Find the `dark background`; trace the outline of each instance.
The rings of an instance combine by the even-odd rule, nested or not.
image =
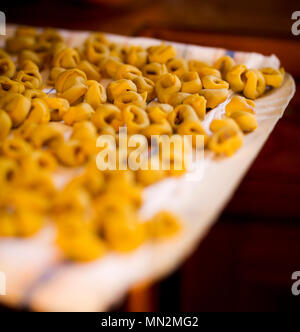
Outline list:
[[[300,298],[291,295],[291,274],[300,269],[300,96],[299,90],[300,74],[300,36],[296,37],[291,34],[291,16],[293,12],[300,9],[300,1],[264,0],[239,1],[153,0],[137,0],[41,1],[34,0],[28,1],[1,0],[0,10],[4,11],[8,22],[12,23],[86,30],[96,30],[131,35],[141,35],[201,45],[216,46],[240,50],[261,52],[267,55],[273,53],[279,56],[284,66],[295,78],[298,89],[297,93],[260,154],[229,204],[212,230],[193,255],[173,275],[161,282],[130,293],[125,303],[114,310],[211,311],[300,311]]]

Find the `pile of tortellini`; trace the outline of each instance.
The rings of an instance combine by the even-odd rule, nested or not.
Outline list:
[[[155,215],[151,220],[141,221],[139,215],[143,188],[167,177],[180,175],[185,171],[165,170],[136,170],[98,171],[95,160],[97,154],[96,139],[102,134],[117,136],[120,126],[126,126],[128,135],[141,134],[150,139],[151,135],[203,135],[205,147],[217,154],[230,156],[242,145],[244,133],[253,131],[257,127],[254,99],[262,95],[267,89],[281,87],[285,71],[269,68],[249,69],[244,65],[236,64],[230,56],[223,56],[213,66],[197,60],[187,61],[176,56],[176,51],[172,45],[163,44],[145,49],[139,46],[126,46],[112,43],[101,33],[92,33],[81,48],[69,48],[60,33],[53,29],[46,29],[40,32],[30,27],[18,27],[13,37],[6,39],[5,50],[0,48],[0,236],[31,236],[49,222],[55,223],[57,231],[57,244],[67,258],[79,261],[88,261],[100,258],[108,249],[123,252],[132,251],[146,241],[164,239],[177,233],[181,227],[181,222],[169,212],[163,211]],[[234,95],[226,106],[224,118],[211,121],[210,132],[205,131],[202,125],[206,112],[227,100],[231,90],[242,95]],[[47,94],[42,90],[50,86],[55,88],[56,93]],[[63,186],[57,184],[60,175],[68,179]],[[106,88],[100,82],[104,79],[110,79]]]

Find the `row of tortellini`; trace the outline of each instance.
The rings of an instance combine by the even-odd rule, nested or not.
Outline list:
[[[98,150],[96,145],[97,137],[101,134],[117,135],[120,127],[126,126],[128,135],[141,134],[149,138],[153,135],[192,135],[194,144],[197,135],[204,135],[204,146],[218,154],[232,155],[243,144],[243,132],[253,131],[257,126],[253,100],[264,92],[267,87],[280,87],[285,72],[268,68],[256,71],[237,64],[229,56],[221,57],[213,67],[198,60],[187,61],[177,57],[174,47],[164,44],[145,49],[139,46],[125,46],[110,42],[100,33],[91,34],[86,40],[82,48],[69,48],[61,35],[55,29],[46,29],[40,32],[28,27],[18,27],[14,36],[6,40],[6,50],[0,51],[0,236],[28,236],[37,232],[45,223],[45,215],[56,221],[58,233],[58,244],[68,258],[83,261],[97,259],[109,248],[120,251],[133,250],[148,239],[160,239],[176,234],[180,228],[181,222],[169,212],[160,212],[149,221],[141,222],[138,211],[142,203],[142,188],[169,176],[180,175],[186,170],[177,170],[98,171],[95,160]],[[227,100],[229,96],[229,89],[243,93],[248,99],[236,95],[226,105],[226,118],[212,121],[209,133],[204,130],[202,123],[208,111]],[[56,180],[66,167],[71,168],[69,180],[61,189],[57,185]],[[54,86],[57,95],[46,95],[43,89],[47,85]],[[175,164],[177,156],[174,152],[167,161]],[[102,79],[109,79],[108,86],[102,85]],[[162,155],[155,153],[150,157],[161,159]],[[17,61],[12,60],[12,54],[16,55]],[[49,73],[46,79],[45,68]]]

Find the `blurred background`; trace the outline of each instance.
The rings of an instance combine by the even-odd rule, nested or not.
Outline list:
[[[294,22],[291,18],[293,12],[300,9],[300,1],[264,0],[239,1],[212,0],[208,1],[196,0],[61,0],[44,1],[32,0],[27,1],[1,0],[0,10],[5,12],[8,23],[24,24],[36,26],[48,26],[71,29],[94,30],[134,36],[146,36],[194,44],[221,47],[233,50],[254,51],[268,55],[274,53],[281,59],[283,67],[295,77],[298,91],[287,110],[224,212],[214,227],[193,255],[171,277],[153,285],[141,285],[130,292],[124,303],[113,309],[119,311],[136,311],[140,310],[165,311],[300,311],[300,298],[291,294],[291,274],[300,270],[299,254],[300,250],[300,156],[299,152],[300,142],[300,36],[292,36],[291,27]]]

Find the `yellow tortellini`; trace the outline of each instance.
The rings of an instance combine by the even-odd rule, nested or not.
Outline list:
[[[116,106],[111,104],[103,104],[97,108],[96,112],[92,114],[91,120],[97,129],[99,133],[115,135],[119,128],[123,123],[121,110]]]
[[[217,107],[217,106],[226,101],[229,95],[229,93],[228,89],[227,89],[221,88],[223,89],[203,89],[198,93],[206,99],[206,107],[210,109]]]
[[[125,60],[126,63],[136,67],[139,68],[143,67],[147,62],[148,55],[146,50],[144,49],[140,46],[132,46],[126,51]]]
[[[179,78],[188,71],[188,66],[187,62],[183,59],[175,59],[168,61],[166,65],[169,72],[178,76]]]
[[[89,120],[90,120],[92,115],[94,112],[94,110],[91,105],[86,102],[84,102],[75,106],[71,106],[64,115],[63,118],[64,122],[68,125],[72,125],[78,122]]]
[[[85,73],[88,80],[91,80],[100,81],[101,77],[98,67],[94,65],[86,60],[81,60],[76,67],[78,69]]]
[[[149,102],[153,100],[156,96],[155,89],[155,83],[148,78],[141,76],[137,76],[133,81],[134,84],[136,85],[137,91],[140,94],[147,93],[147,102]]]
[[[181,91],[185,93],[195,94],[199,92],[202,88],[202,83],[197,72],[186,72],[181,76],[182,88],[181,86]]]
[[[78,103],[82,101],[88,89],[88,87],[86,83],[87,79],[85,73],[77,69],[70,69],[61,73],[57,78],[55,83],[55,87],[59,97],[67,99],[71,105]]]
[[[220,71],[223,79],[226,79],[227,73],[236,65],[235,62],[232,57],[226,55],[218,59],[214,65],[215,68]]]
[[[123,109],[129,105],[134,105],[142,108],[146,108],[147,92],[140,94],[134,91],[125,91],[119,95],[115,98],[114,103],[118,108]]]
[[[264,76],[266,85],[275,88],[279,88],[282,84],[284,77],[285,72],[283,68],[281,68],[278,70],[273,68],[267,67],[268,68],[264,68],[260,69],[260,71],[263,75]]]
[[[206,89],[229,89],[229,84],[225,81],[221,79],[218,77],[211,75],[207,75],[209,76],[203,76],[201,80],[203,85],[203,88]]]
[[[51,221],[57,229],[57,244],[66,258],[82,262],[96,260],[110,250],[122,252],[132,251],[148,240],[161,240],[176,235],[182,228],[181,220],[166,211],[159,212],[149,220],[140,220],[139,210],[143,202],[143,188],[171,176],[182,176],[187,170],[187,165],[182,163],[182,153],[190,155],[202,147],[218,155],[232,156],[242,145],[244,134],[255,130],[258,125],[255,114],[255,104],[253,100],[259,97],[267,90],[280,87],[284,80],[284,69],[267,68],[253,69],[237,63],[227,55],[220,58],[213,64],[194,59],[187,60],[177,55],[174,46],[164,43],[146,48],[128,43],[122,44],[109,41],[103,33],[97,32],[89,35],[82,46],[75,47],[56,30],[51,28],[40,31],[30,27],[18,27],[12,37],[6,39],[5,50],[0,48],[0,236],[30,236],[38,232]],[[102,170],[102,159],[99,166],[99,154],[105,152],[115,152],[116,170]],[[162,151],[163,142],[160,138],[172,140],[180,139],[187,143],[167,154]],[[210,121],[207,112],[223,103],[224,117]],[[108,135],[114,140],[112,146],[99,144],[99,135]],[[138,157],[141,167],[130,167],[133,157]],[[142,157],[135,155],[134,145],[143,151]],[[122,135],[126,128],[127,136],[124,143]],[[150,168],[154,165],[170,167]]]
[[[154,82],[155,82],[163,75],[168,73],[167,68],[165,64],[161,64],[157,62],[154,62],[147,64],[142,68],[142,72],[143,76],[144,76]]]
[[[168,99],[169,99],[171,95],[180,91],[181,89],[181,82],[179,78],[174,74],[169,73],[162,76],[158,79],[155,86],[156,92],[158,99],[161,103],[168,103]]]
[[[2,57],[4,58],[0,58],[0,74],[1,76],[5,76],[9,78],[13,78],[16,72],[16,67],[12,60],[8,57]]]
[[[73,48],[67,48],[67,47],[59,50],[54,56],[53,63],[53,67],[57,67],[61,68],[70,69],[77,67],[80,61],[80,56],[77,50]]]
[[[107,89],[107,96],[109,101],[113,102],[116,98],[117,97],[124,92],[128,91],[132,91],[137,92],[137,87],[133,81],[126,79],[121,79],[119,80],[112,81],[108,86]]]
[[[1,109],[7,112],[11,119],[13,128],[17,127],[23,123],[28,115],[30,111],[31,106],[31,102],[29,99],[18,93],[10,93],[0,98],[0,109]]]
[[[148,127],[150,123],[149,120],[148,116],[145,110],[144,109],[134,105],[128,105],[123,111],[123,116],[124,124],[125,124],[127,128],[127,132],[129,135],[134,134],[136,134],[140,132],[144,129]]]
[[[211,122],[210,129],[213,134],[209,141],[209,149],[219,155],[223,155],[231,156],[242,146],[243,142],[243,135],[240,129],[233,119],[216,119]]]
[[[95,109],[99,106],[107,101],[107,96],[105,88],[99,83],[96,81],[92,80],[88,80],[86,83],[87,87],[88,87],[87,92],[86,92],[84,101],[90,105]]]
[[[161,44],[161,45],[149,47],[148,50],[148,54],[150,62],[156,62],[161,64],[165,64],[176,57],[176,52],[175,48],[171,45]]]
[[[231,100],[226,106],[225,111],[226,109],[226,115],[231,118],[235,120],[235,121],[239,126],[242,131],[247,132],[252,131],[256,129],[258,125],[256,120],[254,108],[255,108],[255,104],[253,101],[240,96],[234,96]]]

